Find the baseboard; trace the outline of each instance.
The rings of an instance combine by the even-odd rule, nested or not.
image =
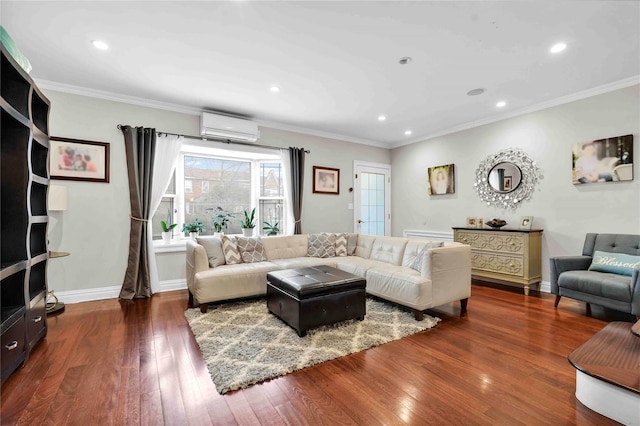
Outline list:
[[[434,231],[424,230],[404,230],[403,234],[405,238],[416,238],[433,240],[440,241],[447,241],[449,242],[453,241],[453,233],[451,232]]]
[[[546,281],[542,281],[539,285],[539,291],[542,292],[547,293],[551,293],[550,284],[550,282]]]
[[[99,288],[54,292],[59,301],[67,304],[71,304],[92,301],[117,298],[119,296],[121,288],[120,286],[114,286],[110,287],[103,287]],[[179,279],[175,280],[160,281],[160,288],[159,292],[182,290],[187,288],[186,279]]]

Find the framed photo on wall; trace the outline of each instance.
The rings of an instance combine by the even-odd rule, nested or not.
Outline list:
[[[49,164],[50,178],[60,180],[86,181],[108,183],[109,181],[109,144],[107,143],[56,137],[50,137]]]
[[[455,193],[455,164],[447,164],[449,165],[444,165],[428,168],[428,195],[438,195],[451,194]]]
[[[605,182],[619,182],[630,181],[634,180],[633,169],[633,134],[615,137],[574,144],[572,150],[572,180],[574,185],[578,185]]]
[[[330,194],[339,195],[340,175],[340,170],[338,169],[318,166],[313,166],[313,193]]]

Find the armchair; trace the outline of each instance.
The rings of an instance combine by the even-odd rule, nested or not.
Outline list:
[[[557,307],[562,296],[568,297],[586,302],[588,309],[590,303],[625,312],[635,315],[640,319],[640,270],[636,269],[631,276],[588,270],[592,262],[594,251],[600,251],[610,253],[622,253],[636,256],[640,256],[640,235],[612,234],[599,234],[591,233],[586,235],[582,256],[575,256],[555,257],[550,259],[551,285],[551,293],[556,295],[554,307]]]

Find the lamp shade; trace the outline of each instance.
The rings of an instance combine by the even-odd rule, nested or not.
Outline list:
[[[50,185],[48,192],[48,211],[64,211],[68,209],[68,192],[67,187],[63,186],[55,185]]]

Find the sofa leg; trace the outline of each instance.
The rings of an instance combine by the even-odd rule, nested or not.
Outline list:
[[[592,316],[591,307],[590,303],[586,303],[586,315],[590,317]]]
[[[416,321],[423,321],[424,317],[424,311],[414,310],[414,316]]]
[[[468,298],[465,298],[460,300],[460,304],[461,308],[460,315],[461,317],[465,315],[466,315],[467,312]]]
[[[554,304],[554,308],[558,308],[557,307],[560,301],[561,297],[560,295],[556,295],[555,301]]]
[[[207,313],[208,309],[208,304],[206,303],[200,305],[200,309],[201,313]]]
[[[189,290],[188,293],[188,308],[197,308],[199,305],[196,303],[192,293]]]

